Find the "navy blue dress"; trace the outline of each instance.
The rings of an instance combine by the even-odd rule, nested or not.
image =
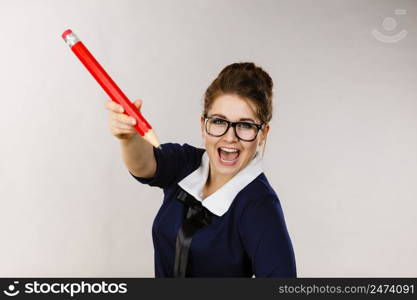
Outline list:
[[[187,277],[253,277],[296,277],[296,267],[293,247],[286,226],[281,206],[278,197],[270,185],[264,173],[260,172],[252,181],[239,189],[235,197],[230,202],[230,206],[220,213],[218,209],[213,216],[210,224],[199,231],[193,236],[188,257],[188,272]],[[162,149],[153,148],[157,164],[155,176],[149,179],[140,178],[133,175],[139,182],[163,189],[164,195],[163,203],[158,212],[153,223],[152,231],[155,261],[155,277],[173,277],[177,233],[185,218],[184,204],[176,198],[180,189],[179,182],[202,167],[202,160],[205,150],[188,145],[167,143],[162,145]]]

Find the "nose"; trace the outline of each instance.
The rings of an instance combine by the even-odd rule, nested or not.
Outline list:
[[[234,142],[238,141],[238,139],[234,131],[234,128],[231,126],[230,126],[225,134],[224,133],[223,139],[227,142]]]

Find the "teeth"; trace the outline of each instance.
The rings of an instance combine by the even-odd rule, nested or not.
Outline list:
[[[233,149],[225,148],[221,147],[220,149],[223,151],[231,153],[238,152],[238,150],[237,149]]]
[[[230,163],[235,161],[238,159],[232,160],[225,160],[221,158],[220,158],[222,162]]]

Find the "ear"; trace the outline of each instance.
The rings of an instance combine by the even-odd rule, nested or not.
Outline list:
[[[204,139],[205,125],[205,120],[203,115],[202,114],[200,119],[201,129],[201,134]]]
[[[266,124],[261,132],[260,143],[259,141],[259,146],[263,146],[265,142],[270,128],[269,124]]]

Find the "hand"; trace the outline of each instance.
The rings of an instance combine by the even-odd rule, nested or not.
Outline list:
[[[136,120],[134,118],[124,114],[124,110],[122,106],[113,101],[109,100],[105,102],[105,107],[109,112],[109,127],[112,134],[117,138],[121,140],[128,140],[135,136],[138,132],[133,128],[136,124]],[[133,103],[139,111],[142,105],[142,100],[138,99]]]

